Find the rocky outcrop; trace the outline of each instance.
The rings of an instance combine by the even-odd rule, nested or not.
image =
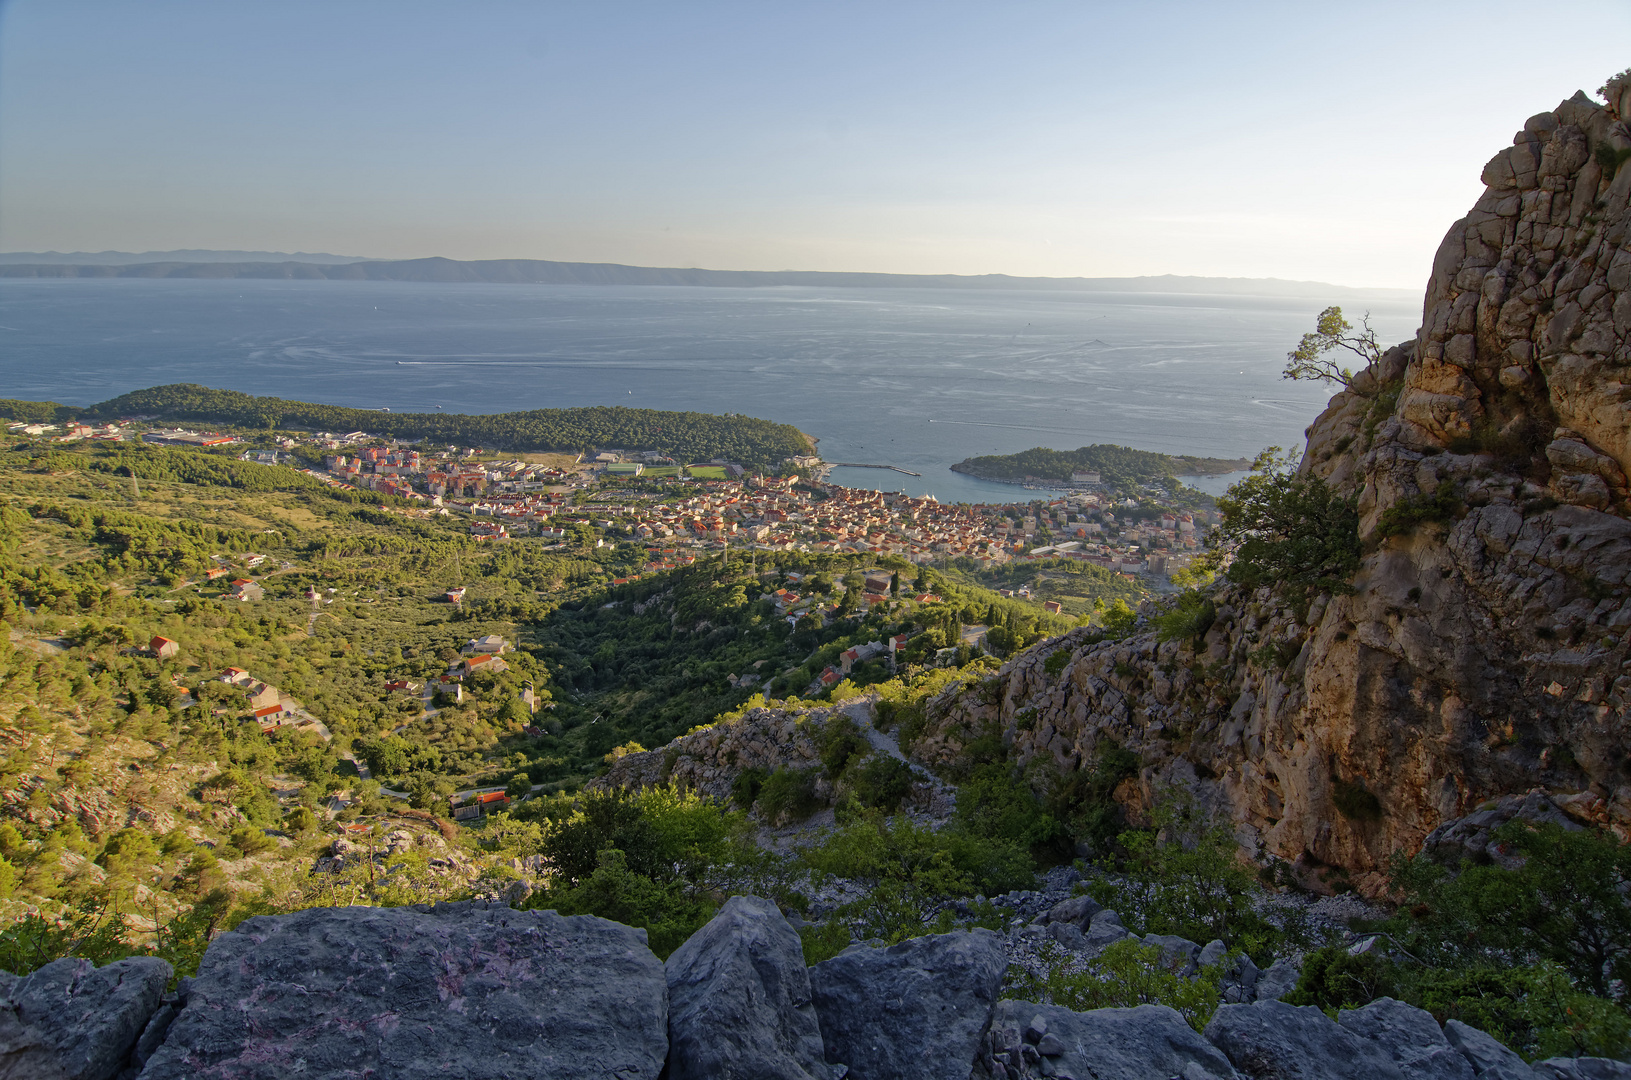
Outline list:
[[[993,1079],[1045,1076],[1075,1080],[1165,1080],[1178,1076],[1186,1080],[1234,1080],[1236,1074],[1225,1054],[1186,1023],[1181,1015],[1167,1006],[1144,1005],[1128,1009],[1102,1009],[1083,1013],[1056,1006],[1004,999],[998,1003],[980,1060],[978,1075]]]
[[[1631,840],[1631,761],[1625,754],[1631,700],[1631,523],[1626,501],[1631,445],[1631,165],[1612,166],[1631,146],[1625,116],[1579,95],[1530,120],[1484,170],[1485,193],[1447,236],[1434,261],[1417,339],[1390,350],[1335,397],[1309,429],[1303,467],[1357,500],[1364,556],[1350,595],[1322,597],[1305,608],[1263,592],[1220,591],[1215,621],[1198,641],[1160,643],[1152,633],[1094,646],[1082,630],[1040,645],[1006,664],[992,684],[966,688],[932,704],[930,730],[912,752],[928,765],[954,760],[973,736],[994,726],[1022,760],[1079,769],[1105,738],[1137,750],[1145,771],[1119,794],[1134,814],[1160,783],[1179,782],[1238,823],[1241,841],[1260,858],[1292,862],[1310,885],[1335,872],[1374,890],[1392,850],[1418,848],[1432,829],[1495,798],[1538,788],[1592,804],[1594,819]]]
[[[733,896],[709,923],[699,930],[668,958],[666,971],[669,1000],[669,1080],[839,1080],[844,1071],[828,1066],[800,939],[773,902],[750,896]]]
[[[182,979],[175,996],[161,997],[171,969],[159,959],[139,958],[96,968],[82,960],[59,960],[22,979],[0,972],[0,1077],[19,1080],[161,1080],[184,1077],[439,1077],[452,1076],[808,1080],[1093,1078],[1097,1080],[1216,1080],[1364,1076],[1365,1080],[1631,1080],[1631,1064],[1593,1058],[1553,1059],[1530,1066],[1493,1038],[1452,1019],[1442,1031],[1430,1014],[1385,997],[1332,1021],[1323,1012],[1266,999],[1221,1007],[1201,1034],[1173,1009],[1155,1005],[1076,1012],[1059,1005],[994,999],[1018,942],[984,930],[916,938],[888,948],[856,947],[812,969],[805,968],[799,938],[770,901],[739,895],[670,957],[666,971],[646,947],[644,932],[592,917],[516,911],[480,902],[390,909],[338,908],[251,919],[212,942],[195,979]],[[1088,907],[1051,900],[1032,914],[1059,918],[1035,927],[1078,926]],[[1223,958],[1221,941],[1199,951],[1203,965]]]
[[[684,735],[661,749],[629,754],[613,762],[608,772],[590,783],[594,787],[636,788],[674,782],[702,794],[722,799],[730,797],[735,777],[751,767],[768,771],[781,767],[819,771],[821,763],[816,737],[824,723],[842,711],[836,708],[804,711],[759,708]],[[816,795],[829,800],[832,794],[830,781],[818,776]]]
[[[169,964],[156,958],[142,957],[119,961],[100,968],[81,958],[58,959],[21,978],[0,971],[0,1077],[60,1080],[111,1080],[127,1067],[141,1035],[161,1003],[162,994],[173,973]]]
[[[248,920],[213,941],[168,1033],[141,1075],[148,1080],[181,1080],[199,1075],[246,1078],[390,1076],[405,1079],[473,1074],[568,1078],[657,1078],[667,1055],[667,994],[662,965],[647,947],[644,932],[597,918],[465,903],[409,908],[330,908]]]
[[[858,945],[810,969],[810,982],[828,1060],[847,1064],[852,1080],[966,1080],[1008,967],[1003,940],[989,929],[970,932],[924,936],[882,949]]]

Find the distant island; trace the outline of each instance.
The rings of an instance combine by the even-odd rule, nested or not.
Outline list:
[[[100,253],[77,262],[53,252],[27,262],[21,253],[0,255],[0,278],[97,278],[284,279],[650,286],[910,288],[1269,295],[1325,300],[1419,299],[1415,291],[1353,288],[1317,282],[1265,279],[1174,276],[1084,278],[1018,277],[1001,274],[971,275],[927,275],[805,271],[739,271],[517,259],[462,261],[440,258],[340,261],[334,256],[261,257],[263,253],[242,253],[242,260],[213,258],[241,253],[174,252],[165,257],[127,263],[110,258],[124,253]]]
[[[379,436],[487,447],[509,451],[578,451],[609,448],[654,450],[686,462],[723,459],[750,467],[777,465],[789,458],[813,453],[814,441],[793,426],[744,416],[615,407],[555,408],[493,414],[395,412],[293,401],[189,384],[172,384],[131,392],[90,407],[0,399],[0,415],[31,423],[134,417],[226,425],[259,430],[296,429],[342,432],[360,430]]]
[[[1039,482],[1052,483],[1101,483],[1115,488],[1134,487],[1183,475],[1219,475],[1247,469],[1251,464],[1248,458],[1228,459],[1156,453],[1110,444],[1097,444],[1069,451],[1038,447],[1010,455],[990,455],[970,458],[950,466],[952,470],[982,479],[1011,483]]]

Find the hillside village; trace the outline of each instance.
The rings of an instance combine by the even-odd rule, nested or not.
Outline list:
[[[924,565],[966,558],[988,567],[1027,557],[1080,560],[1118,573],[1164,577],[1187,566],[1216,517],[1212,511],[1181,508],[1168,489],[1147,484],[1133,497],[1111,490],[1094,472],[1074,475],[1073,490],[1026,504],[942,504],[933,497],[847,488],[819,480],[818,458],[789,459],[787,476],[748,475],[742,467],[725,461],[681,467],[657,453],[606,449],[544,462],[488,458],[472,448],[446,447],[442,454],[360,432],[277,438],[271,449],[245,449],[243,459],[288,466],[334,486],[398,497],[434,512],[469,515],[471,536],[499,542],[523,535],[563,541],[570,531],[590,530],[604,542],[635,541],[651,548],[650,569],[659,570],[722,550],[891,555]],[[242,441],[238,435],[169,428],[143,429],[132,424],[11,424],[12,433],[61,441],[138,439],[144,443],[204,449]]]

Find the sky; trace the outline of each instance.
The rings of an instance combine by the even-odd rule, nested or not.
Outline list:
[[[5,0],[0,8],[0,251],[200,248],[327,252],[371,257],[528,258],[718,268],[1085,276],[1172,274],[1317,280],[1352,286],[1421,288],[1441,236],[1478,196],[1480,168],[1533,115],[1631,65],[1631,2],[1529,3],[1399,3],[803,2],[496,2]]]

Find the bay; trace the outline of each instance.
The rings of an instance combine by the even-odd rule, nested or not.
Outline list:
[[[714,288],[334,281],[119,279],[4,279],[0,284],[0,396],[87,405],[139,388],[177,381],[363,408],[481,413],[548,407],[607,405],[742,413],[794,424],[817,438],[826,460],[890,465],[922,476],[864,468],[835,468],[835,483],[934,495],[943,501],[1022,502],[1034,493],[949,472],[950,465],[969,456],[1106,442],[1169,453],[1249,457],[1267,445],[1297,446],[1330,389],[1280,379],[1286,351],[1311,327],[1324,301],[1269,295],[854,288]],[[1384,345],[1415,334],[1420,302],[1378,296],[1368,307]]]

